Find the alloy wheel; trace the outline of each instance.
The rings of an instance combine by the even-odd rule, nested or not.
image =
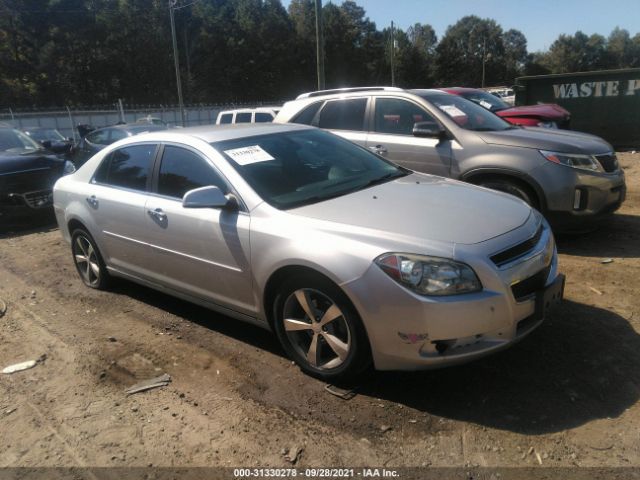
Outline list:
[[[295,352],[311,366],[316,369],[323,370],[333,369],[340,366],[347,358],[352,347],[351,330],[344,314],[333,300],[321,292],[314,289],[305,288],[296,290],[288,296],[284,304],[283,315],[283,324],[285,333]]]
[[[73,245],[73,249],[74,261],[81,276],[86,284],[90,286],[97,286],[100,282],[100,265],[96,251],[91,242],[85,235],[77,235]]]

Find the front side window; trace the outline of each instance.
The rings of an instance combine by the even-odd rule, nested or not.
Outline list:
[[[350,142],[328,132],[314,129],[301,131],[294,131],[236,139],[212,143],[213,147],[221,153],[249,184],[266,202],[279,209],[287,209],[344,195],[406,175],[411,172],[397,166]]]
[[[414,124],[420,122],[429,122],[437,124],[436,120],[422,108],[415,104],[402,99],[388,98],[377,98],[375,106],[375,119],[374,130],[379,133],[407,135],[412,135]]]
[[[158,182],[158,193],[162,195],[179,199],[183,198],[184,194],[190,190],[206,186],[215,186],[221,189],[223,193],[227,193],[228,189],[226,183],[217,173],[212,166],[207,163],[203,158],[191,151],[184,148],[173,146],[165,146],[160,167]]]
[[[365,98],[330,101],[326,103],[319,116],[319,127],[327,129],[363,131],[364,127],[364,121],[367,99]]]
[[[112,186],[125,188],[142,191],[146,191],[147,182],[156,152],[156,145],[150,144],[137,145],[121,148],[111,153],[105,160],[96,173],[94,181],[107,184]]]

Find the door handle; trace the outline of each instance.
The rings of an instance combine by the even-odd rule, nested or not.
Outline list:
[[[98,206],[98,201],[95,195],[91,195],[91,196],[86,198],[87,203],[92,207],[95,208],[99,207]]]
[[[167,218],[165,213],[163,212],[161,208],[157,208],[153,210],[150,210],[152,209],[147,210],[148,214],[152,217],[160,221],[164,221]]]
[[[388,151],[383,145],[378,145],[374,146],[370,146],[369,149],[373,150],[376,153],[380,155],[385,155],[389,152]]]

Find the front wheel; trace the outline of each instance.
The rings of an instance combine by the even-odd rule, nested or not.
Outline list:
[[[344,293],[335,284],[321,277],[305,276],[288,280],[281,288],[275,304],[275,332],[288,355],[307,373],[327,381],[343,381],[352,379],[370,365],[370,349],[362,322]]]
[[[518,182],[506,179],[499,178],[482,180],[476,184],[477,185],[498,191],[510,194],[526,202],[530,206],[539,210],[539,206],[535,195],[528,187],[522,185]]]

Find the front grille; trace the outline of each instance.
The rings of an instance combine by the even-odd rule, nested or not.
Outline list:
[[[23,194],[24,202],[30,207],[35,209],[47,207],[52,205],[53,194],[51,190],[42,190],[40,191],[30,192]]]
[[[610,154],[595,155],[595,157],[601,165],[605,171],[605,172],[610,173],[614,172],[618,170],[618,161],[615,153],[608,153]]]
[[[542,235],[543,227],[541,224],[534,236],[528,239],[523,242],[490,257],[496,266],[500,267],[513,261],[521,257],[533,249],[537,245]]]
[[[13,193],[17,194],[21,194],[25,192],[31,192],[40,190],[51,189],[57,178],[50,168],[40,168],[28,171],[15,172],[4,174],[0,174],[0,192],[9,194]]]
[[[516,301],[522,301],[533,294],[545,287],[546,279],[547,279],[551,268],[551,264],[542,270],[531,276],[511,286],[512,292]]]

